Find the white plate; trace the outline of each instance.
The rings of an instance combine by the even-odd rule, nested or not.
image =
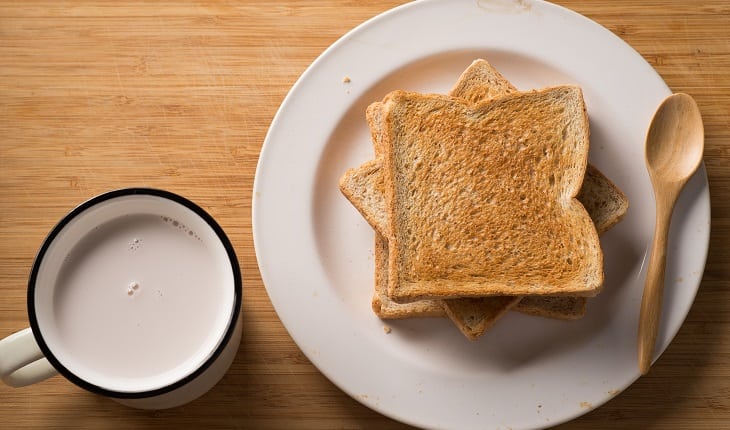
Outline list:
[[[278,315],[301,350],[334,383],[358,401],[392,418],[426,428],[538,428],[554,425],[583,414],[619,393],[638,377],[636,336],[639,307],[645,274],[644,266],[654,224],[653,198],[643,156],[645,134],[653,111],[671,90],[637,52],[600,25],[562,7],[534,1],[435,1],[416,2],[391,10],[359,26],[326,50],[299,79],[284,101],[271,126],[260,157],[254,186],[253,229],[257,258],[265,286]],[[476,343],[468,342],[447,319],[382,322],[369,309],[373,283],[373,235],[369,226],[339,192],[336,182],[345,170],[373,157],[364,115],[365,107],[395,89],[446,93],[464,69],[479,56],[488,60],[521,90],[554,84],[575,83],[583,88],[590,119],[592,145],[589,159],[627,193],[631,206],[625,220],[601,238],[605,254],[605,288],[597,298],[590,300],[586,318],[568,323],[510,313]],[[656,356],[664,350],[679,329],[693,301],[704,269],[710,231],[709,194],[704,166],[686,187],[673,218],[664,306]]]

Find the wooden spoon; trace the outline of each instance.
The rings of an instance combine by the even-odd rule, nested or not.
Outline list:
[[[647,134],[645,151],[646,163],[654,190],[656,205],[656,221],[650,260],[648,266],[640,313],[638,333],[638,345],[639,365],[642,375],[647,373],[651,364],[660,319],[665,272],[667,240],[672,212],[677,199],[683,187],[699,166],[702,159],[704,146],[704,134],[702,118],[696,103],[688,94],[677,93],[666,98],[659,107],[652,120]]]

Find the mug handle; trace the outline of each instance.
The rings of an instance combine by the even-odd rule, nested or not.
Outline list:
[[[14,387],[21,387],[33,384],[54,376],[58,373],[43,355],[34,338],[30,327],[8,336],[0,341],[0,378],[8,385]]]

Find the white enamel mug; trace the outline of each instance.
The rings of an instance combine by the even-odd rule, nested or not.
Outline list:
[[[237,352],[241,337],[241,317],[242,283],[239,265],[232,245],[219,225],[201,207],[178,195],[157,189],[132,188],[108,192],[79,205],[57,224],[42,244],[32,268],[29,280],[27,302],[30,327],[0,340],[0,376],[6,384],[17,387],[33,384],[59,373],[78,386],[130,406],[145,409],[162,409],[178,406],[194,400],[212,388],[228,370]]]

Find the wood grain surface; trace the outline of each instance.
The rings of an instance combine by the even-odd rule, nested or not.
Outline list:
[[[28,325],[25,302],[27,276],[35,254],[47,231],[73,206],[94,195],[110,189],[131,186],[158,187],[185,195],[207,209],[231,236],[241,264],[245,285],[243,342],[233,366],[222,382],[204,397],[184,407],[158,412],[133,410],[84,391],[58,376],[30,388],[13,389],[0,384],[0,428],[238,428],[397,429],[408,428],[360,405],[333,385],[307,360],[288,335],[271,306],[257,268],[251,229],[251,193],[258,155],[271,119],[294,81],[320,53],[354,26],[402,2],[396,1],[199,1],[195,2],[101,1],[60,2],[48,1],[0,2],[0,338]],[[709,258],[699,294],[683,328],[649,374],[600,408],[557,428],[564,429],[730,429],[730,212],[730,4],[725,0],[686,1],[560,0],[561,4],[598,21],[630,44],[653,65],[673,90],[690,93],[698,102],[705,122],[706,142],[705,158],[712,198],[712,233]]]

